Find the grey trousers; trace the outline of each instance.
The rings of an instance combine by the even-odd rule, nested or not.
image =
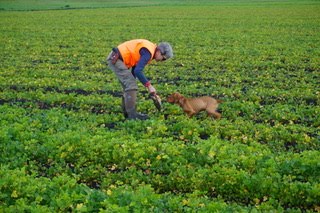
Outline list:
[[[135,78],[132,74],[130,69],[128,68],[127,67],[122,60],[118,59],[114,65],[111,61],[111,57],[112,51],[111,52],[107,58],[108,67],[115,73],[122,86],[124,92],[132,90],[138,90],[138,88],[137,83]]]

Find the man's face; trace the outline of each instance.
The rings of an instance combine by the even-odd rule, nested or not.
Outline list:
[[[154,58],[158,63],[158,61],[162,61],[166,60],[166,57],[165,56],[161,54],[160,50],[157,50],[155,53]]]

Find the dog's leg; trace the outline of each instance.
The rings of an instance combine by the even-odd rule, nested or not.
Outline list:
[[[213,111],[215,112],[208,112],[208,116],[210,117],[214,117],[216,119],[220,119],[221,118],[221,114],[219,112]]]
[[[216,119],[220,119],[221,118],[221,114],[219,112],[215,112],[214,115],[214,116]]]
[[[184,112],[189,116],[187,117],[192,118],[195,113],[196,115],[195,111],[189,110],[184,110]]]

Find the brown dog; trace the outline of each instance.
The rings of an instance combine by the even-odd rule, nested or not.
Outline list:
[[[167,101],[170,103],[179,105],[188,116],[191,117],[201,111],[206,110],[208,114],[208,116],[212,116],[217,119],[221,118],[221,114],[220,113],[216,111],[218,107],[218,104],[222,102],[221,100],[218,100],[208,96],[205,96],[197,98],[185,98],[184,96],[177,92],[176,92],[167,97]]]

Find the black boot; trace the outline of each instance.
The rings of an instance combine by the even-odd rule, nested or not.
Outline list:
[[[127,113],[128,116],[127,119],[132,120],[138,119],[139,120],[145,120],[149,119],[148,115],[143,114],[136,111],[136,105],[137,91],[135,90],[128,90],[130,91],[126,91],[125,94],[124,101],[125,99],[125,109]]]

